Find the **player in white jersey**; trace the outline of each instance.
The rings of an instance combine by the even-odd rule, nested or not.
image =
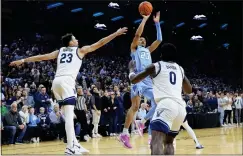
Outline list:
[[[11,62],[10,64],[11,66],[16,65],[20,65],[25,62],[32,62],[46,60],[57,59],[57,68],[55,78],[52,85],[52,90],[56,98],[60,105],[64,105],[65,124],[65,128],[67,137],[67,146],[65,152],[65,154],[69,155],[85,153],[90,152],[83,148],[78,142],[75,135],[74,128],[74,123],[73,119],[74,115],[74,106],[76,102],[76,98],[77,96],[75,88],[75,81],[80,68],[82,63],[82,60],[87,53],[92,52],[96,50],[109,42],[115,38],[127,32],[127,28],[125,27],[119,29],[114,33],[106,37],[91,45],[83,46],[82,48],[78,48],[78,40],[71,34],[67,34],[61,38],[64,46],[64,47],[51,53],[43,55],[39,55]]]
[[[149,66],[143,71],[138,74],[134,74],[134,63],[132,60],[129,64],[130,73],[129,76],[130,79],[133,84],[139,82],[148,76],[153,76],[153,92],[157,107],[154,114],[150,124],[152,132],[151,151],[151,155],[160,155],[165,154],[170,155],[174,154],[174,150],[173,141],[176,136],[179,132],[181,126],[186,116],[186,109],[185,111],[186,104],[182,98],[181,94],[182,92],[182,86],[185,93],[191,93],[192,89],[191,85],[189,81],[184,74],[184,69],[174,62],[176,58],[176,49],[174,45],[170,44],[162,44],[162,60]]]

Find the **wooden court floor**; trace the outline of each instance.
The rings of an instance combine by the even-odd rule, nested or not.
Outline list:
[[[206,148],[202,149],[195,149],[194,141],[190,138],[185,130],[180,133],[177,137],[176,146],[176,154],[242,154],[242,127],[227,127],[223,128],[218,128],[208,129],[194,130],[200,142]],[[89,142],[81,143],[84,147],[90,150],[90,154],[150,154],[150,150],[147,144],[147,133],[142,137],[134,134],[131,138],[131,142],[133,146],[133,149],[126,149],[119,143],[115,137],[107,137],[91,139]],[[65,143],[58,141],[52,141],[50,142],[43,142],[36,144],[30,144],[14,145],[10,146],[6,145],[2,146],[2,154],[19,154],[23,155],[46,154],[64,154]]]

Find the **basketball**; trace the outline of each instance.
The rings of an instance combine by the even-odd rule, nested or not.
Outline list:
[[[147,1],[143,1],[145,2],[140,3],[139,7],[138,10],[139,8],[139,12],[141,15],[145,15],[146,16],[151,14],[153,10],[153,7],[151,3]]]

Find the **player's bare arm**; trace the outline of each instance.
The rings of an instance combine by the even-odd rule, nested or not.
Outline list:
[[[153,16],[153,19],[155,23],[157,34],[157,38],[148,48],[151,53],[159,46],[163,39],[162,38],[162,34],[160,26],[160,11],[156,13],[156,16]]]
[[[80,49],[79,50],[81,57],[81,58],[84,57],[85,54],[92,52],[98,49],[106,44],[118,36],[125,34],[126,34],[126,33],[128,29],[127,27],[123,27],[123,28],[118,29],[116,32],[106,37],[101,39],[97,42],[91,45],[84,46]]]
[[[18,66],[25,62],[36,62],[45,60],[49,60],[56,59],[58,55],[58,50],[54,51],[50,53],[42,55],[38,55],[34,56],[19,60],[14,61],[10,63],[10,66]]]
[[[154,75],[156,71],[155,72],[155,68],[154,64],[152,64],[146,68],[143,72],[141,72],[138,74],[136,74],[134,73],[135,61],[131,60],[133,61],[130,61],[129,66],[129,72],[130,70],[129,78],[131,82],[131,83],[135,84],[141,81],[145,78],[150,75]]]
[[[143,32],[145,24],[146,24],[146,22],[150,16],[149,14],[148,16],[142,15],[143,17],[143,19],[138,28],[136,32],[132,42],[131,45],[131,52],[135,52],[138,45],[139,38],[140,38]]]
[[[183,92],[188,94],[192,93],[192,87],[190,83],[190,82],[186,76],[184,76],[183,83]]]

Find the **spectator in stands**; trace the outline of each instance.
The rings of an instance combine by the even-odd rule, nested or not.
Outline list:
[[[17,103],[15,102],[11,104],[11,109],[4,117],[4,118],[3,122],[4,128],[8,134],[8,139],[9,139],[8,143],[11,144],[17,143],[21,144],[23,142],[23,138],[25,134],[26,130],[26,126],[23,124],[20,116],[17,110]],[[17,133],[17,139],[15,143],[15,137]]]
[[[116,98],[118,102],[117,113],[117,133],[120,133],[122,131],[122,127],[124,120],[124,111],[123,98],[121,96],[119,90],[116,95]]]
[[[5,105],[1,99],[0,103],[1,115],[2,116],[4,116],[8,111],[7,107]]]
[[[224,98],[226,102],[227,105],[225,107],[224,122],[225,124],[230,126],[231,125],[232,125],[231,121],[231,117],[232,107],[233,100],[230,94],[228,93],[226,93],[226,96]],[[227,117],[228,119],[226,123],[226,121]]]
[[[199,100],[197,95],[195,95],[194,98],[193,102],[194,104],[194,108],[196,112],[201,112],[203,107],[203,103]]]
[[[23,105],[26,105],[30,107],[34,107],[35,104],[33,96],[29,96],[27,91],[25,90],[24,89],[22,94],[23,96]]]
[[[102,125],[107,125],[109,122],[109,116],[110,118],[109,114],[108,110],[109,112],[108,108],[110,104],[110,102],[108,92],[106,89],[104,92],[104,94],[101,98],[102,111],[101,111],[102,113],[103,121]]]
[[[236,123],[238,127],[241,123],[241,114],[242,116],[241,111],[242,107],[243,103],[242,105],[243,102],[241,97],[239,93],[236,93],[236,97],[237,96],[234,101],[235,105],[235,110],[236,114],[235,112],[236,118]]]
[[[18,111],[20,111],[23,105],[24,98],[22,96],[22,92],[18,90],[16,93],[15,100],[16,98],[17,103]]]
[[[147,104],[146,103],[142,103],[141,106],[138,111],[137,118],[138,120],[142,120],[146,115],[146,110]]]
[[[40,138],[43,140],[44,139],[46,135],[48,130],[49,130],[50,126],[50,119],[47,113],[45,113],[45,108],[43,107],[41,107],[39,112],[41,113],[38,115],[38,117],[40,121],[38,125],[39,125],[40,129]]]
[[[38,69],[34,68],[31,70],[31,75],[34,81],[34,83],[39,84],[40,80],[40,71]]]
[[[86,100],[83,94],[83,90],[81,86],[78,86],[77,89],[77,99],[74,111],[77,118],[77,123],[78,121],[82,129],[82,131],[80,136],[80,140],[83,141],[88,141],[89,138],[88,133],[88,127],[86,115],[87,109],[86,102],[85,104]]]
[[[130,90],[130,87],[126,88],[124,88],[123,102],[125,111],[127,112],[131,106]]]
[[[218,98],[218,111],[220,114],[220,118],[219,116],[220,120],[220,126],[225,126],[224,123],[224,113],[225,107],[227,104],[224,98],[224,93],[221,93],[220,96],[220,98]]]
[[[28,122],[29,124],[29,116],[28,107],[29,106],[25,105],[23,106],[21,111],[19,111],[19,113],[21,117],[22,122],[25,126]]]
[[[59,139],[62,139],[65,135],[65,124],[64,120],[65,121],[64,117],[59,108],[59,106],[57,103],[54,107],[54,111],[51,112],[49,116],[51,124],[50,123],[50,127],[52,131],[53,132],[55,137],[57,137],[59,134]]]
[[[49,96],[46,92],[46,88],[44,87],[41,88],[41,93],[39,94],[38,95],[36,99],[36,100],[38,104],[36,107],[36,108],[39,112],[39,108],[41,107],[44,107],[46,112],[48,112],[48,108],[51,103]]]
[[[193,98],[194,97],[190,96],[190,100],[186,102],[188,103],[187,104],[186,109],[187,113],[192,113],[194,111],[193,108]]]
[[[217,104],[218,106],[217,100],[218,99],[214,96],[212,91],[210,91],[209,94],[208,99],[207,97],[206,102],[212,110],[217,109]]]
[[[115,97],[115,93],[113,92],[111,92],[111,97],[109,103],[108,109],[109,117],[109,130],[110,136],[115,136],[117,132],[117,115],[119,110],[117,110],[119,104],[117,99]]]
[[[98,125],[100,121],[101,111],[102,106],[101,105],[101,99],[99,93],[100,95],[100,93],[97,88],[98,87],[93,87],[93,91],[91,101],[92,106],[93,122],[94,127],[93,132],[92,138],[93,137],[102,137],[98,132]]]
[[[29,121],[27,131],[27,140],[31,140],[31,142],[35,143],[39,143],[40,131],[40,127],[39,129],[38,125],[40,121],[40,118],[39,118],[35,115],[34,114],[35,111],[34,108],[31,107],[29,110]]]

